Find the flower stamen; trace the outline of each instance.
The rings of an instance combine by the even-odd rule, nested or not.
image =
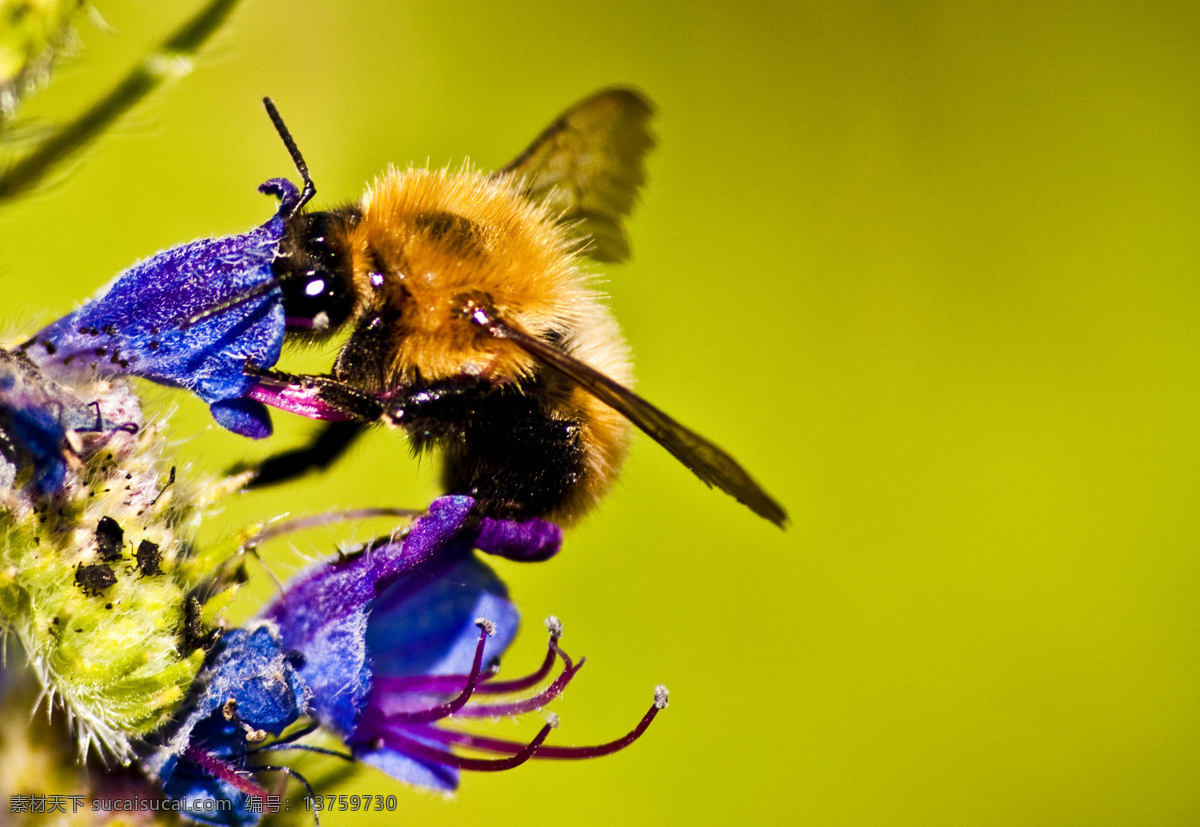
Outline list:
[[[446,703],[417,712],[397,713],[388,716],[389,722],[404,724],[418,724],[442,719],[460,710],[467,702],[475,690],[479,680],[486,640],[495,633],[495,625],[488,621],[480,620],[476,623],[481,629],[475,652],[471,670],[467,677],[466,684],[457,697]]]
[[[540,692],[530,697],[515,702],[496,704],[478,704],[465,707],[458,713],[462,717],[472,717],[477,718],[514,716],[538,710],[560,695],[586,661],[586,657],[581,659],[578,664],[574,664],[553,643],[550,649],[551,654],[557,652],[564,662],[564,668],[556,680]],[[486,683],[479,691],[486,691],[488,687]]]
[[[622,737],[606,743],[592,746],[582,747],[543,746],[538,749],[536,757],[540,759],[576,760],[603,756],[622,750],[640,738],[660,711],[667,706],[668,693],[665,687],[660,686],[656,688],[654,703],[633,730]],[[414,730],[420,737],[494,753],[513,753],[524,748],[519,743],[461,732],[425,726]]]
[[[546,624],[550,634],[550,641],[544,661],[536,671],[524,677],[507,681],[490,681],[483,684],[476,690],[478,694],[506,694],[527,689],[540,683],[549,675],[558,652],[556,644],[562,633],[562,624],[555,616],[547,618]]]
[[[534,757],[551,731],[558,724],[555,718],[545,724],[530,743],[525,745],[504,743],[515,749],[487,750],[494,752],[511,752],[511,756],[504,758],[472,758],[458,755],[450,751],[429,746],[394,729],[387,740],[389,746],[421,760],[462,769],[477,771],[500,771],[514,768]],[[433,733],[444,733],[431,727],[424,730]]]

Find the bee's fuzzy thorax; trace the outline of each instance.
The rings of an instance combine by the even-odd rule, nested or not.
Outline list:
[[[545,369],[535,358],[510,342],[487,335],[460,314],[462,297],[481,298],[500,316],[529,335],[556,342],[566,352],[625,384],[633,380],[618,326],[589,285],[590,273],[581,266],[580,245],[547,205],[529,200],[511,176],[490,176],[465,165],[459,168],[390,168],[369,187],[360,204],[361,219],[351,232],[354,283],[359,294],[373,297],[359,313],[386,309],[389,334],[388,385],[433,381],[469,374],[486,376],[498,384],[533,381]],[[596,503],[611,486],[626,451],[629,430],[627,420],[587,392],[573,386],[558,394],[545,394],[552,419],[578,423],[581,455],[580,482],[555,512],[555,518],[569,522]]]
[[[457,169],[391,168],[371,185],[361,202],[362,220],[354,231],[354,279],[359,290],[399,312],[391,328],[391,375],[394,380],[418,375],[429,381],[461,374],[465,368],[502,377],[525,378],[532,374],[536,362],[516,347],[487,336],[457,314],[463,295],[483,295],[502,316],[534,336],[566,335],[576,328],[584,305],[595,301],[568,240],[548,209],[523,197],[506,179],[495,179],[466,166]],[[382,284],[372,284],[373,273],[383,274]]]

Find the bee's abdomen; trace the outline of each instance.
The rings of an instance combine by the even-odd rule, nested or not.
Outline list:
[[[514,383],[496,387],[485,380],[465,378],[441,382],[409,391],[396,409],[395,422],[406,430],[417,449],[438,447],[444,450],[444,479],[448,492],[474,496],[482,513],[490,516],[512,518],[555,516],[574,502],[589,471],[581,423],[548,403],[544,389],[523,388]]]

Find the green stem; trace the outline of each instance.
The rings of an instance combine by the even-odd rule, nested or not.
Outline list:
[[[188,74],[192,68],[190,59],[225,21],[240,0],[214,0],[144,58],[115,88],[76,119],[42,141],[36,150],[0,173],[0,201],[14,198],[39,184],[54,166],[85,145],[112,125],[118,118],[169,80]]]

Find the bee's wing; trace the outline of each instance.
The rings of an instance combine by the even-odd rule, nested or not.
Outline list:
[[[718,446],[683,425],[627,388],[587,365],[481,309],[476,309],[471,315],[474,321],[494,336],[510,340],[543,363],[584,388],[627,418],[666,449],[708,485],[714,485],[734,497],[757,514],[783,528],[788,514],[749,474],[735,459]]]
[[[528,199],[546,204],[560,216],[560,221],[570,227],[570,234],[587,242],[583,253],[598,261],[621,261],[629,257],[630,250],[621,219],[631,212],[645,178],[644,157],[655,142],[649,124],[654,109],[648,100],[638,92],[628,89],[609,89],[595,93],[561,115],[523,153],[492,176],[510,175],[523,182]]]

